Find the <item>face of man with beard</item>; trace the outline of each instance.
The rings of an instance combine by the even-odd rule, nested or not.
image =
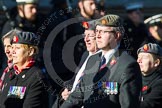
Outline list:
[[[37,5],[35,4],[25,4],[24,6],[22,5],[19,6],[19,10],[20,16],[21,16],[25,18],[30,21],[34,21],[36,19],[37,11]]]
[[[94,0],[83,0],[82,3],[83,9],[85,14],[90,17],[90,18],[94,16],[96,8],[96,5]]]

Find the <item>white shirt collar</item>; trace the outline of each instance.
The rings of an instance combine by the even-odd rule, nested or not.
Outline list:
[[[113,49],[112,49],[107,52],[106,53],[104,56],[106,60],[106,65],[108,63],[111,58],[115,53],[119,47],[119,44],[118,46]],[[102,55],[103,57],[103,54]]]

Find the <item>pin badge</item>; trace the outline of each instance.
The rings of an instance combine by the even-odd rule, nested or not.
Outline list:
[[[23,75],[22,78],[25,78],[25,75]]]

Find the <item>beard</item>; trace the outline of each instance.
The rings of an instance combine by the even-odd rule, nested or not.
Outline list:
[[[91,15],[90,12],[87,11],[84,5],[83,4],[83,9],[85,14],[88,15],[92,20],[94,16],[95,15]]]

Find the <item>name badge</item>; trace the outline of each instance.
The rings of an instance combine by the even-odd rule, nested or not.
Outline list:
[[[10,86],[10,88],[8,92],[8,95],[6,96],[13,96],[20,99],[23,99],[24,95],[25,95],[26,87],[18,86]]]
[[[100,93],[104,93],[108,95],[111,94],[109,95],[114,95],[118,94],[118,83],[116,82],[99,82],[98,85],[99,91],[98,91],[100,95]]]

